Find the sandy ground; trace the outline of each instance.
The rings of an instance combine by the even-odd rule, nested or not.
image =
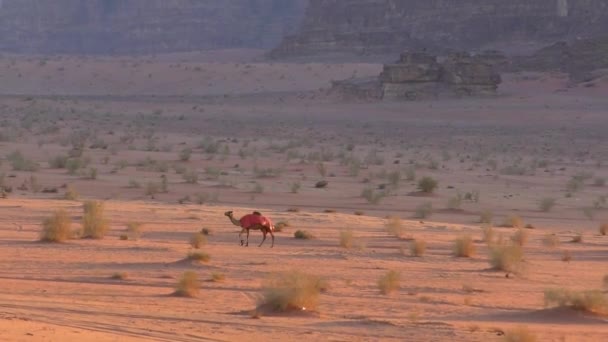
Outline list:
[[[381,68],[372,64],[301,64],[209,62],[202,58],[169,56],[140,59],[75,57],[29,58],[5,57],[0,60],[0,174],[2,183],[13,190],[0,203],[0,335],[3,341],[352,341],[501,341],[503,333],[524,325],[542,341],[602,341],[608,337],[607,318],[543,306],[545,289],[602,290],[608,254],[608,240],[597,232],[601,223],[608,221],[608,189],[598,181],[608,177],[606,139],[608,81],[600,79],[592,85],[571,86],[563,75],[537,74],[506,75],[497,97],[409,103],[341,103],[323,92],[333,79],[371,75]],[[328,292],[322,294],[317,314],[281,314],[252,318],[248,312],[257,306],[263,281],[275,272],[298,270],[323,277],[329,284]],[[83,199],[104,199],[111,232],[102,240],[72,240],[58,245],[38,242],[42,220],[63,207],[72,215],[75,230],[80,227]],[[517,215],[529,226],[523,268],[516,275],[490,270],[487,244],[482,241],[480,212],[492,211],[496,234],[508,239],[517,229],[498,227],[508,215]],[[288,221],[290,226],[277,234],[275,248],[257,247],[262,233],[252,231],[250,248],[238,246],[238,230],[222,213],[233,209],[238,216],[258,209],[276,221]],[[49,166],[49,158],[68,154],[77,141],[85,141],[83,155],[90,163],[72,174]],[[198,265],[183,260],[191,248],[187,241],[203,227],[212,231],[203,250],[211,255],[211,262]],[[202,281],[201,292],[195,299],[170,296],[181,273],[194,269]],[[477,251],[471,259],[452,256],[453,241],[464,234],[472,235]],[[400,289],[389,295],[380,294],[376,281],[390,269],[401,273]],[[414,172],[416,180],[428,175],[440,181],[434,195],[419,196],[415,180],[405,179]],[[35,172],[14,170],[8,155],[17,150],[40,166]],[[402,217],[405,238],[393,237],[384,229],[389,215]],[[119,240],[128,222],[142,222],[143,234],[139,240]],[[411,238],[427,241],[427,251],[421,258],[408,255]],[[359,247],[348,249],[339,246],[339,234],[351,228]],[[168,179],[168,191],[151,195],[145,191],[163,175]],[[426,218],[416,218],[418,206],[431,202],[434,214]],[[384,194],[377,204],[371,203],[361,196],[363,189]],[[313,233],[315,240],[296,240],[292,234],[299,229]],[[539,202],[548,197],[557,202],[550,211],[539,210]],[[79,200],[63,200],[68,185],[80,194]],[[542,242],[554,233],[560,244],[550,248]],[[573,176],[584,179],[577,190],[567,187]],[[223,282],[207,281],[215,271],[226,275]],[[189,185],[182,174],[195,173],[199,182]],[[193,150],[188,162],[178,158],[185,147]],[[123,281],[110,278],[116,271],[129,275]],[[327,188],[314,188],[319,180],[329,181]],[[467,200],[466,193],[479,194],[479,201]],[[570,242],[581,233],[582,243]],[[572,260],[562,261],[565,252]]]

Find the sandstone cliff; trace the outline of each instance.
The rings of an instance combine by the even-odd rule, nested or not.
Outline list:
[[[505,50],[509,47],[524,46],[532,49],[562,40],[591,36],[608,31],[608,1],[603,0],[372,0],[311,0],[298,33],[288,37],[271,53],[271,57],[291,57],[312,55],[345,54],[363,56],[367,54],[392,54],[406,49],[425,48],[436,51],[445,51],[451,49],[484,49],[490,47],[497,47]]]
[[[276,45],[283,36],[296,29],[308,0],[95,0],[0,0],[0,52],[35,53],[146,53],[188,51],[221,48],[269,48]]]

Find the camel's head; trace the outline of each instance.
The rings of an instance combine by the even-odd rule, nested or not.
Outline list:
[[[233,211],[226,211],[224,214],[225,216],[230,217],[233,215]]]

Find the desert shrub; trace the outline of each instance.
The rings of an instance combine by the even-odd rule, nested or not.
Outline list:
[[[513,235],[510,239],[514,242],[513,243],[523,247],[527,242],[528,238],[528,233],[524,229],[520,228]]]
[[[83,227],[83,237],[86,238],[102,239],[105,235],[109,229],[109,225],[108,221],[104,217],[104,203],[100,201],[86,201],[83,206],[84,210],[83,221],[82,225]]]
[[[421,219],[425,219],[431,216],[433,212],[433,207],[431,202],[427,202],[427,203],[420,204],[415,210],[414,215],[415,218]]]
[[[185,162],[190,160],[192,152],[192,149],[190,148],[185,148],[181,150],[179,154],[179,160]]]
[[[558,237],[554,234],[546,234],[543,238],[542,242],[544,246],[551,248],[555,248],[555,247],[559,246],[560,242]]]
[[[599,233],[604,236],[608,234],[608,223],[602,223],[599,227]]]
[[[96,168],[89,168],[85,174],[84,172],[84,178],[90,180],[96,180],[98,172]]]
[[[544,293],[545,306],[569,307],[575,310],[604,315],[608,315],[608,299],[605,294],[598,290],[584,291],[573,291],[565,289],[547,289]]]
[[[355,240],[355,236],[352,230],[348,229],[340,231],[339,240],[339,244],[341,247],[348,248],[352,248],[354,245]]]
[[[207,239],[205,235],[201,233],[197,232],[198,233],[193,234],[191,238],[190,239],[190,244],[193,248],[197,249],[203,246],[207,243]]]
[[[456,257],[472,257],[475,253],[476,249],[472,237],[467,234],[462,236],[455,240],[454,245],[453,252]]]
[[[573,235],[571,242],[574,243],[579,243],[583,242],[583,237],[582,233],[577,233],[574,237]]]
[[[113,273],[110,278],[112,279],[119,280],[126,280],[128,278],[128,274],[125,272],[115,272],[117,273]]]
[[[199,176],[197,171],[195,170],[188,170],[182,174],[182,177],[185,182],[189,184],[197,184],[199,179]]]
[[[493,212],[489,210],[485,210],[480,213],[480,218],[479,223],[488,224],[492,224],[493,220]]]
[[[70,239],[72,234],[71,229],[71,220],[69,216],[66,211],[62,210],[58,210],[49,218],[45,219],[42,223],[42,230],[40,236],[40,241],[51,242],[62,242]]]
[[[503,340],[505,342],[534,342],[539,341],[535,334],[531,332],[526,326],[521,326],[514,329],[506,331]]]
[[[202,234],[206,236],[208,236],[212,233],[211,232],[209,228],[202,228],[200,232]]]
[[[490,246],[489,253],[490,255],[489,262],[493,270],[497,270],[515,273],[519,271],[521,264],[523,260],[523,250],[521,246],[512,244],[507,244],[503,243],[501,244],[497,244]]]
[[[298,193],[301,188],[301,183],[299,182],[294,182],[290,184],[290,189],[291,193]]]
[[[38,163],[28,159],[18,150],[17,150],[6,156],[6,159],[10,162],[12,167],[14,171],[26,171],[33,172],[38,171],[39,167]]]
[[[568,250],[564,250],[562,253],[561,261],[562,260],[564,262],[570,262],[572,260],[572,256],[570,251]]]
[[[200,290],[200,282],[197,274],[193,271],[185,271],[179,280],[177,285],[173,294],[180,297],[188,297],[192,298],[197,296]]]
[[[275,231],[277,232],[281,232],[285,229],[284,228],[290,227],[290,225],[288,221],[280,221],[275,224]]]
[[[463,197],[462,196],[459,192],[457,195],[453,197],[448,199],[447,206],[448,209],[457,210],[461,209]]]
[[[396,237],[401,238],[405,236],[406,230],[400,217],[396,216],[391,216],[393,217],[389,217],[385,225],[386,231],[390,234]]]
[[[556,205],[556,201],[554,198],[550,198],[548,197],[542,199],[539,204],[539,209],[544,212],[548,212]]]
[[[495,234],[495,232],[492,226],[490,225],[486,225],[482,227],[482,236],[483,240],[486,244],[490,244],[494,242]]]
[[[574,193],[581,190],[584,186],[584,179],[574,176],[567,182],[566,186],[566,190],[570,193]]]
[[[264,186],[261,184],[257,182],[255,182],[252,191],[254,193],[263,193],[264,191]]]
[[[377,284],[379,289],[382,294],[387,295],[399,289],[400,287],[400,275],[398,271],[391,270],[381,277],[380,277]]]
[[[517,215],[508,215],[503,222],[502,227],[515,228],[523,228],[524,225],[521,217]]]
[[[50,168],[55,169],[61,169],[66,168],[67,163],[68,159],[68,156],[62,155],[58,155],[50,159],[48,163]]]
[[[138,222],[128,222],[126,225],[126,230],[128,239],[136,240],[140,238],[142,233],[142,224]]]
[[[208,253],[202,252],[190,252],[189,254],[188,252],[187,258],[188,260],[202,262],[207,262],[210,260],[210,256]]]
[[[374,189],[368,187],[368,188],[363,189],[361,193],[361,197],[365,199],[369,204],[379,204],[380,202],[386,195],[383,191],[374,191]]]
[[[314,239],[314,236],[310,233],[306,231],[302,230],[297,230],[294,234],[294,238],[299,239],[309,240],[310,239]]]
[[[215,282],[223,282],[225,279],[225,275],[222,273],[216,272],[212,272],[211,275],[210,281]]]
[[[418,189],[423,192],[426,193],[433,193],[436,188],[437,188],[438,184],[438,183],[434,178],[427,176],[425,177],[424,177],[418,181]]]
[[[131,179],[131,181],[130,179],[127,187],[130,188],[141,188],[141,184],[137,181],[133,179]]]
[[[324,180],[320,181],[319,181],[315,183],[315,188],[326,188],[328,186],[328,182]]]
[[[159,193],[160,187],[158,183],[152,182],[148,182],[146,185],[145,191],[145,195],[154,198],[155,195]]]
[[[415,257],[419,257],[423,256],[426,251],[426,245],[427,247],[426,241],[418,239],[416,239],[410,242],[410,255]]]
[[[319,277],[297,271],[291,271],[273,275],[263,283],[262,290],[262,297],[259,303],[259,307],[265,307],[274,311],[302,310],[313,311],[317,309],[321,292],[326,290],[328,284]]]
[[[405,172],[406,180],[409,181],[415,181],[416,177],[416,172],[414,167],[409,167]]]
[[[72,187],[71,186],[67,186],[66,191],[63,198],[66,200],[70,200],[73,201],[78,200],[79,196],[78,192]]]

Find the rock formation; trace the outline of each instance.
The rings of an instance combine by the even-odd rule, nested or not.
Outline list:
[[[452,53],[443,58],[439,58],[426,52],[408,52],[402,54],[396,63],[385,64],[382,72],[377,78],[369,79],[354,79],[334,82],[330,91],[344,99],[358,99],[362,100],[379,99],[416,100],[455,96],[474,96],[494,94],[502,80],[496,69],[496,54],[481,55],[471,55],[467,53]]]
[[[444,53],[451,49],[462,50],[497,48],[508,52],[512,48],[516,53],[524,47],[529,51],[562,40],[568,40],[583,37],[591,37],[608,31],[608,1],[604,0],[352,0],[345,1],[329,0],[311,0],[303,22],[297,34],[288,37],[271,53],[271,57],[284,58],[321,55],[356,55],[360,58],[365,55],[392,54],[408,49],[426,48],[432,51]]]
[[[298,25],[308,0],[95,0],[0,0],[0,51],[17,53],[130,54],[189,51],[223,48],[269,48],[275,46],[286,33],[292,32]]]

